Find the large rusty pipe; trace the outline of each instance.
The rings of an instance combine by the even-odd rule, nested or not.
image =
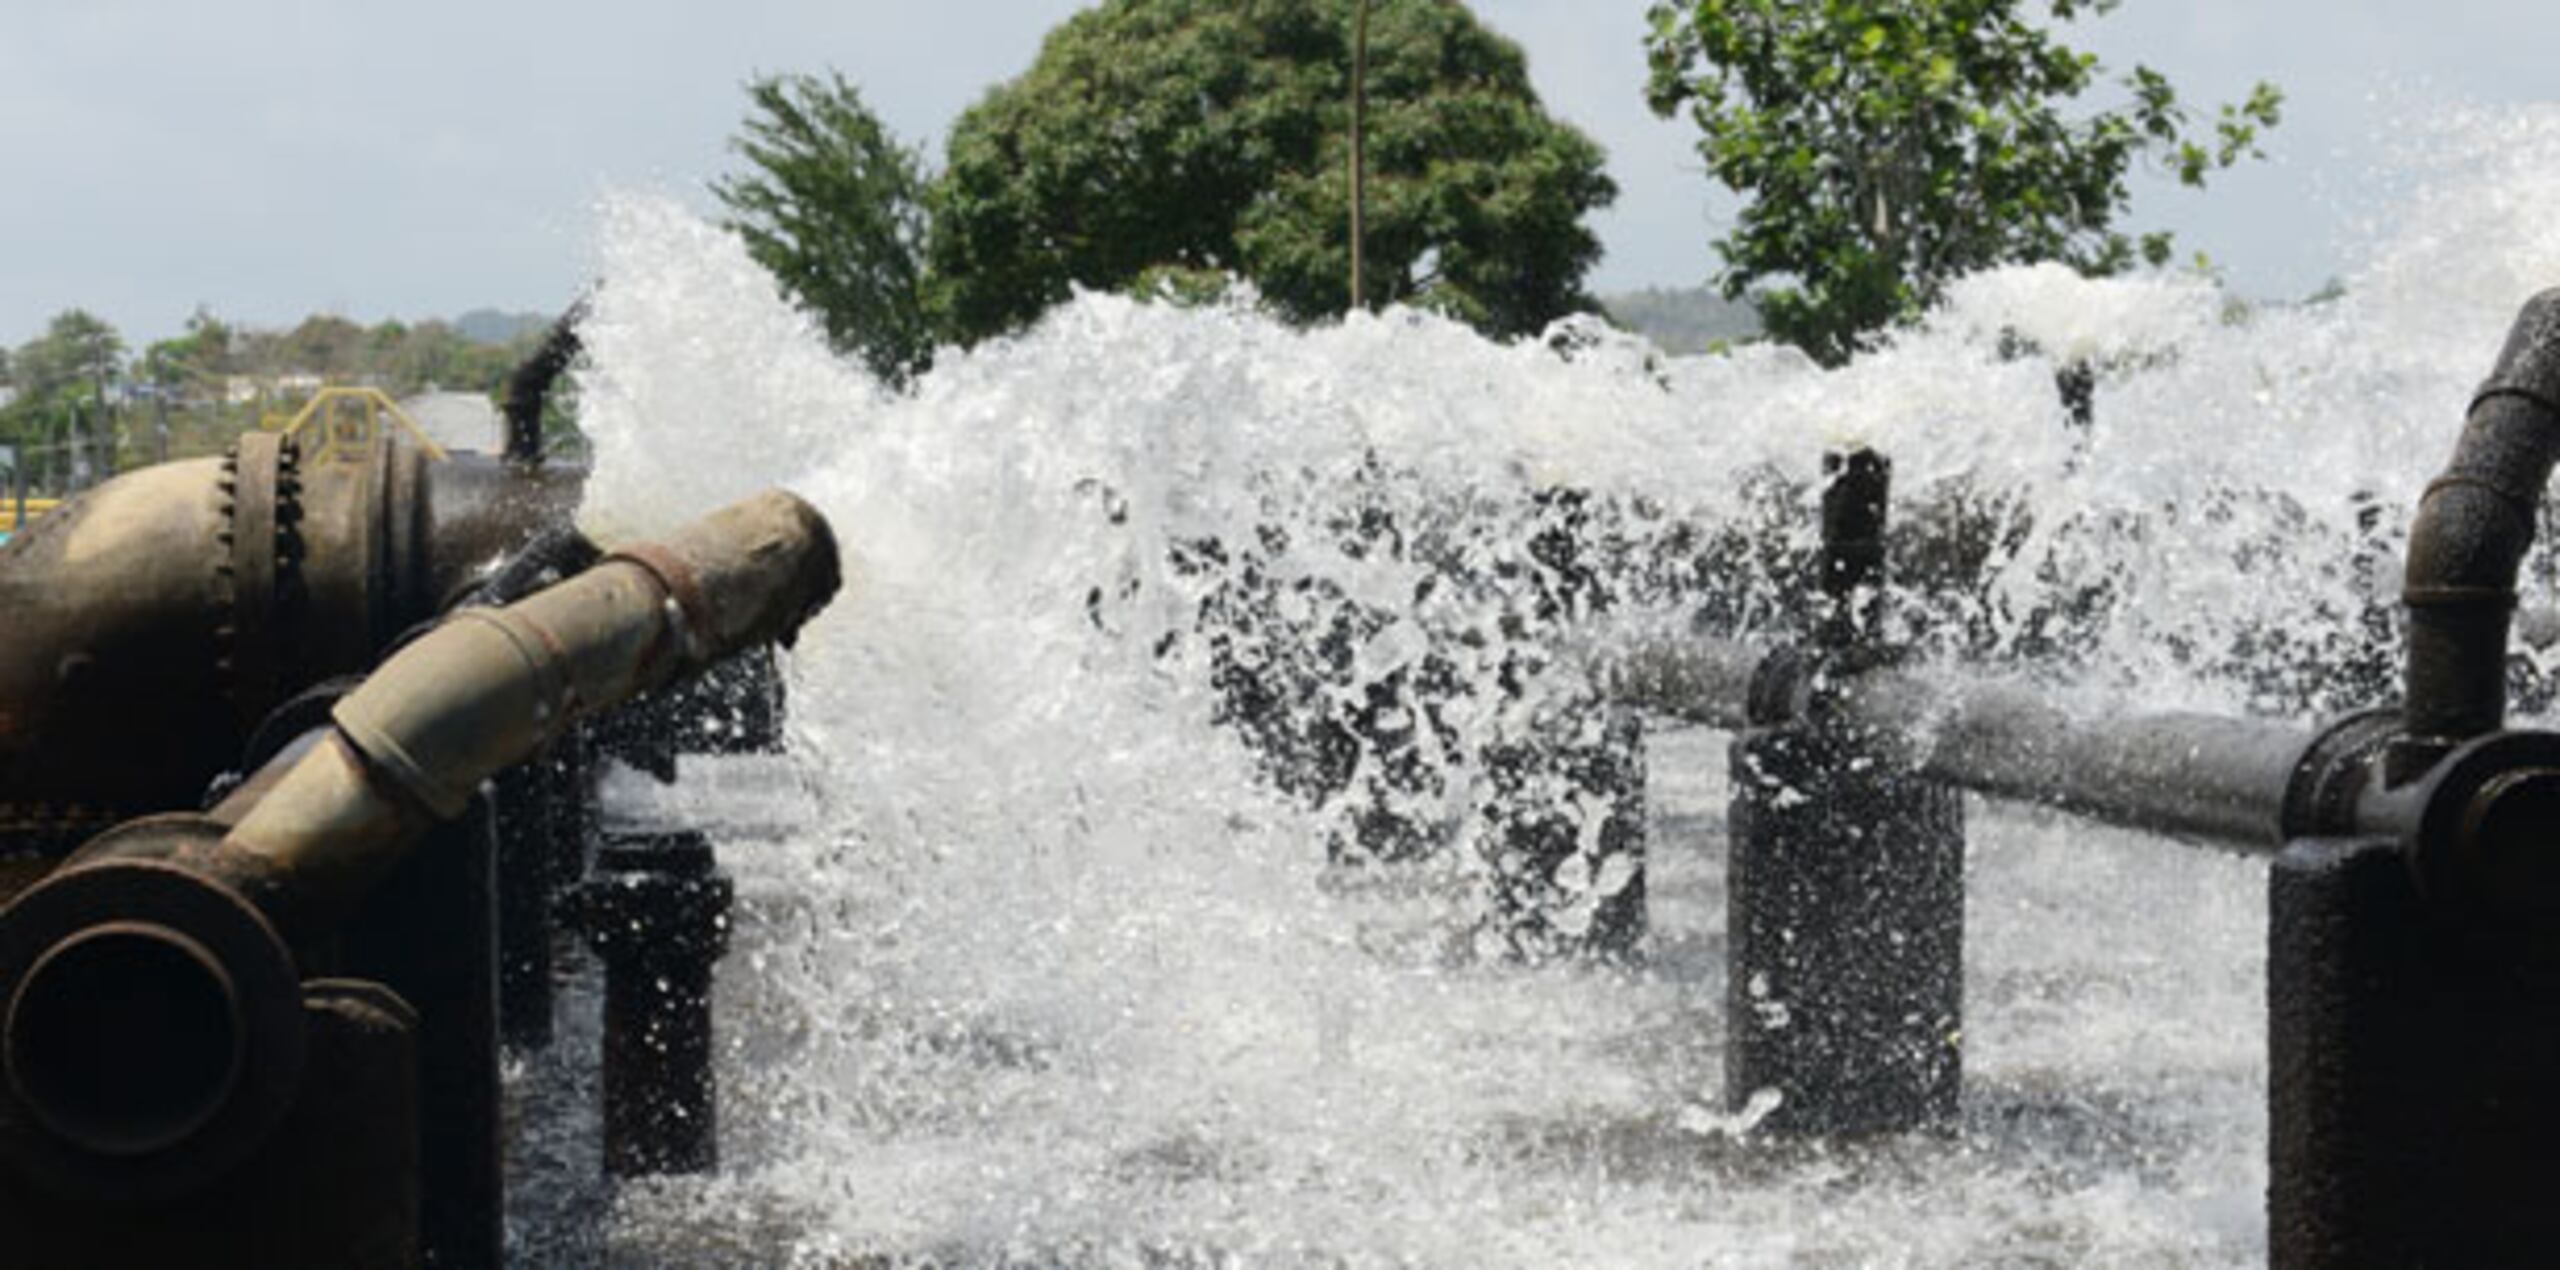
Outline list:
[[[0,912],[0,1052],[8,1094],[30,1117],[0,1115],[0,1148],[61,1162],[62,1144],[150,1172],[157,1157],[199,1155],[225,1164],[254,1145],[290,1101],[291,1082],[270,1089],[300,1055],[298,978],[286,946],[328,931],[421,839],[434,819],[458,814],[481,781],[530,755],[576,720],[748,647],[788,638],[839,586],[838,552],[823,517],[799,499],[776,491],[730,506],[662,541],[625,550],[586,572],[503,609],[464,609],[390,658],[335,708],[331,725],[287,748],[210,816],[150,819],[106,834]],[[81,1076],[101,1046],[152,1056],[150,1069],[200,1075],[169,1088],[107,1088]],[[193,1179],[214,1165],[193,1159],[164,1171]],[[49,1133],[30,1148],[28,1117]],[[243,1111],[244,1090],[265,1091]],[[196,1142],[219,1128],[225,1142]]]
[[[1790,662],[1739,642],[1700,638],[1651,642],[1622,654],[1613,664],[1613,695],[1629,704],[1726,729],[1805,718],[1815,712],[1895,750],[1921,774],[1976,792],[2050,806],[2116,824],[2224,845],[2273,851],[2282,845],[2289,798],[2321,732],[2268,722],[2179,713],[2088,717],[2050,704],[2042,693],[2026,686],[1889,668],[1826,679],[1815,662],[1790,675]]]
[[[395,637],[433,618],[452,592],[544,530],[564,524],[577,499],[583,474],[560,464],[537,469],[465,453],[432,464],[412,448],[379,441],[352,461],[306,464],[281,434],[253,431],[227,456],[165,464],[125,474],[68,501],[0,546],[0,609],[8,614],[8,638],[0,643],[0,830],[57,854],[112,824],[146,813],[196,806],[210,777],[238,762],[243,743],[268,711],[314,682],[370,668]]]
[[[2406,739],[2387,760],[2386,776],[2394,785],[2415,778],[2465,740],[2499,730],[2504,721],[2506,660],[2518,569],[2535,533],[2536,513],[2560,453],[2560,288],[2538,294],[2523,307],[2493,370],[2475,397],[2451,462],[2425,493],[2412,526],[2403,593],[2409,616],[2404,671]]]
[[[823,519],[801,499],[776,491],[730,506],[662,542],[617,553],[588,571],[507,607],[460,610],[386,663],[333,710],[334,729],[238,817],[210,861],[222,874],[248,882],[287,931],[325,929],[367,892],[423,828],[423,816],[456,816],[482,781],[531,755],[575,721],[745,649],[784,638],[831,596],[839,583],[835,547]]]

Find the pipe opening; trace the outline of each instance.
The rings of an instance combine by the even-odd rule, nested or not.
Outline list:
[[[118,1156],[144,1155],[182,1141],[219,1114],[242,1076],[247,1032],[232,978],[202,944],[163,925],[112,921],[66,937],[35,960],[10,1002],[4,1030],[7,1077],[34,1117],[54,1133],[89,1151]]]

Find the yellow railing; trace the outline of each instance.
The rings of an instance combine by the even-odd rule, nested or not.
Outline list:
[[[13,533],[21,526],[20,505],[16,499],[7,496],[5,491],[0,491],[0,533]],[[29,498],[24,501],[24,519],[30,521],[52,510],[61,501],[53,498]]]
[[[378,387],[333,386],[322,388],[293,416],[268,415],[260,427],[297,438],[306,461],[319,462],[358,458],[382,431],[386,419],[406,433],[430,460],[446,459],[446,450],[427,435],[403,409]]]

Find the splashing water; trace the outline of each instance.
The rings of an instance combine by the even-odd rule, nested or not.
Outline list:
[[[1821,450],[1860,442],[1895,457],[1897,521],[1975,526],[1976,556],[1940,594],[1905,596],[1907,630],[1939,655],[1999,661],[2086,698],[2298,714],[2379,692],[2398,534],[2519,302],[2560,275],[2560,223],[2540,210],[2560,168],[2560,109],[2452,115],[2403,218],[2336,302],[2239,314],[2209,282],[2164,276],[2095,283],[2035,268],[1970,279],[1925,328],[1837,373],[1772,349],[1670,361],[1589,325],[1509,348],[1410,312],[1292,331],[1236,307],[1187,309],[1085,295],[1024,336],[945,358],[905,397],[832,356],[727,237],[651,199],[611,205],[582,402],[599,461],[583,517],[603,537],[653,530],[771,482],[816,500],[846,547],[848,587],[791,662],[796,753],[785,770],[705,766],[656,803],[715,824],[742,899],[721,985],[723,1171],[626,1188],[607,1208],[536,1191],[516,1225],[521,1253],[650,1264],[1403,1265],[1448,1266],[2254,1264],[2263,1243],[2262,881],[2259,866],[2029,811],[1976,807],[1969,868],[1966,1115],[1952,1133],[1829,1146],[1765,1142],[1723,1104],[1722,744],[1703,732],[1651,738],[1651,935],[1635,967],[1453,956],[1451,934],[1484,919],[1486,746],[1552,726],[1590,693],[1573,646],[1695,620],[1783,635]],[[1371,710],[1331,786],[1292,789],[1241,735],[1231,683],[1252,658],[1312,655],[1220,634],[1202,616],[1244,586],[1269,630],[1334,635],[1299,714]],[[1413,885],[1338,885],[1344,788],[1386,790],[1437,837]],[[1569,570],[1531,544],[1561,488],[1591,495]],[[2096,425],[2068,427],[2053,388],[2057,359],[2096,368]],[[1593,875],[1548,897],[1564,908],[1608,887]],[[1379,779],[1409,753],[1426,778]]]

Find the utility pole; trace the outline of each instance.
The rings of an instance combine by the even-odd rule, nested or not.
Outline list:
[[[1366,308],[1363,280],[1363,246],[1365,226],[1365,73],[1370,0],[1358,0],[1355,21],[1351,93],[1350,168],[1351,209],[1350,214],[1350,288],[1348,309]]]

